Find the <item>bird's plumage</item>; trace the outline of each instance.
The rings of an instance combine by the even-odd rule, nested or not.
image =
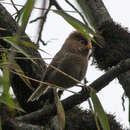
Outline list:
[[[64,88],[68,88],[73,86],[77,84],[77,81],[76,81],[69,77],[63,74],[62,72],[66,73],[65,74],[69,75],[78,80],[81,81],[84,77],[85,76],[88,64],[88,55],[90,47],[89,46],[89,42],[87,38],[79,32],[76,31],[71,34],[70,35],[66,40],[61,49],[54,57],[52,61],[48,67],[43,81],[46,82],[59,86]],[[48,87],[47,85],[43,85],[43,84],[37,88],[31,96],[28,101],[31,101],[38,100],[41,95],[45,93],[46,90],[47,92]],[[60,70],[61,72],[55,69],[56,68]],[[52,67],[56,67],[54,68]]]

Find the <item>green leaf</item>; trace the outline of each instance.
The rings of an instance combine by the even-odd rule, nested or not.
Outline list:
[[[34,89],[29,79],[25,77],[24,77],[20,75],[25,75],[24,71],[22,70],[20,66],[16,63],[15,62],[16,61],[12,61],[14,62],[13,66],[13,69],[18,73],[20,77],[28,87],[34,91]]]
[[[94,107],[95,112],[101,124],[103,129],[106,130],[110,130],[110,126],[106,115],[100,102],[98,98],[94,89],[92,88],[90,88],[90,94]]]
[[[34,90],[34,88],[33,88],[31,83],[29,79],[27,78],[26,77],[23,71],[19,65],[14,61],[11,55],[8,55],[9,62],[5,62],[0,64],[0,66],[7,66],[8,67],[9,65],[9,69],[12,73],[14,69],[15,71],[15,72],[19,74],[19,76],[25,83],[30,89]],[[1,82],[1,78],[0,76],[0,80]],[[24,76],[21,76],[22,75]]]
[[[93,20],[94,22],[93,16],[92,16],[90,11],[88,10],[87,6],[90,6],[88,5],[87,5],[87,1],[85,0],[76,0],[79,5],[83,11],[84,14],[92,27],[95,29],[94,23]]]
[[[2,68],[3,74],[2,80],[3,92],[1,97],[0,95],[0,103],[3,103],[7,105],[11,108],[14,108],[18,110],[23,111],[19,106],[14,103],[13,99],[10,95],[9,91],[10,85],[9,74],[9,70],[8,72],[7,66],[4,66],[3,64]],[[4,52],[2,55],[2,61],[4,64],[7,60],[6,61],[6,56]]]
[[[100,130],[100,126],[98,121],[97,114],[95,112],[94,116],[97,128],[97,130]],[[88,103],[91,111],[94,112],[94,111],[91,100],[89,99],[88,98]]]
[[[56,91],[56,89],[54,89],[55,101],[57,109],[58,116],[60,124],[60,130],[64,130],[65,126],[65,114],[63,106]]]
[[[0,87],[2,87],[3,83],[3,78],[4,77],[0,76]]]
[[[38,50],[38,46],[31,42],[25,41],[20,39],[20,43],[28,47],[30,47],[36,50]]]
[[[0,103],[2,103],[8,106],[12,109],[15,109],[22,112],[25,112],[18,104],[14,103],[14,99],[8,94],[8,97],[4,95],[2,96],[0,96]]]
[[[57,11],[53,11],[63,17],[66,21],[76,29],[82,33],[89,39],[95,41],[89,34],[89,33],[95,35],[96,35],[94,31],[87,25],[82,23],[82,22],[75,18],[69,15],[63,11],[61,10],[55,10]]]
[[[19,19],[20,19],[22,31],[23,33],[25,31],[29,18],[31,14],[33,8],[36,0],[27,0],[27,1],[24,7],[20,13]]]
[[[23,49],[19,47],[18,43],[15,41],[17,41],[16,38],[12,37],[4,37],[3,40],[7,42],[12,45],[12,46],[18,50],[25,56],[31,60],[32,62],[36,64],[34,60],[32,59],[31,58]]]
[[[97,130],[101,130],[98,119],[96,112],[94,115],[97,128]]]
[[[3,75],[3,83],[2,81],[3,85],[3,93],[4,95],[8,95],[10,86],[9,75],[9,73],[5,66],[2,67]],[[6,56],[4,52],[2,55],[2,61],[3,63],[6,62]]]

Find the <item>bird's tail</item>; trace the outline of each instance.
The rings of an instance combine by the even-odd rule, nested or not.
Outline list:
[[[32,94],[29,98],[27,102],[32,101],[32,102],[39,99],[42,95],[46,93],[49,87],[42,85],[44,86],[39,86]]]

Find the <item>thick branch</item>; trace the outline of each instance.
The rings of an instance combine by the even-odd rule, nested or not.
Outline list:
[[[43,127],[29,124],[24,123],[13,119],[9,119],[5,121],[2,125],[2,129],[6,130],[4,129],[9,130],[30,130],[35,129],[36,130],[40,130],[45,129]]]
[[[120,63],[116,66],[114,67],[89,85],[90,86],[95,89],[96,89],[97,93],[99,91],[112,81],[112,80],[121,74],[129,70],[130,68],[130,59],[128,59]],[[40,124],[38,123],[42,124],[46,123],[52,116],[56,115],[56,106],[52,105],[47,105],[49,106],[45,106],[41,109],[35,112],[19,117],[15,118],[22,121],[25,121],[27,123],[36,124]],[[65,111],[66,111],[81,103],[89,98],[89,91],[87,90],[85,91],[83,90],[78,94],[73,95],[62,101],[62,103],[64,107]],[[42,123],[41,121],[42,119]]]
[[[0,4],[0,26],[1,26],[5,28],[9,30],[8,31],[12,34],[16,32],[17,25],[15,21],[5,8]]]
[[[78,1],[81,1],[79,0],[76,1],[79,3],[80,6],[89,22],[91,23],[91,25],[95,27],[97,33],[98,32],[100,31],[98,30],[104,22],[108,21],[111,22],[113,21],[110,15],[109,14],[109,13],[105,7],[102,1],[103,0],[84,0],[85,2],[84,6],[83,4],[80,4],[82,2],[79,2]],[[124,73],[118,77],[119,82],[122,86],[125,92],[127,97],[130,98],[130,74],[129,72],[125,72],[127,73]]]
[[[15,60],[16,62],[21,68],[25,74],[26,75],[35,79],[40,80],[41,80],[41,76],[44,72],[46,68],[46,64],[45,63],[41,57],[38,51],[30,47],[24,46],[22,44],[22,47],[26,53],[27,53],[32,57],[37,58],[37,60],[35,60],[36,64],[35,64],[29,60],[25,59],[22,59],[23,55],[19,53],[9,52],[9,55],[13,55],[15,57],[21,57],[21,59],[17,59]],[[37,109],[42,107],[42,104],[40,103],[41,99],[43,101],[44,99],[42,98],[38,101],[31,103],[32,102],[28,103],[27,104],[27,100],[32,93],[32,91],[19,76],[14,74],[10,73],[10,79],[11,85],[16,96],[18,101],[25,111],[30,112],[37,110]],[[0,4],[0,27],[6,29],[0,31],[0,37],[8,36],[12,36],[15,35],[16,31],[18,28],[18,26],[16,22],[4,7]],[[11,47],[9,44],[1,39],[0,42],[0,44],[3,48],[8,49]],[[32,87],[36,88],[39,84],[37,82],[31,81]],[[26,37],[24,37],[24,40],[31,42],[31,41],[27,35],[25,34],[23,34],[24,36],[26,35]]]
[[[104,21],[110,21],[112,20],[106,9],[103,4],[101,0],[86,0],[87,4],[86,3],[86,7],[89,11],[92,17],[92,21],[94,25],[97,29]],[[125,72],[130,69],[130,61],[129,59],[113,68],[104,75],[91,84],[89,85],[92,87],[96,89],[98,93],[99,89],[100,90],[112,80],[116,77],[120,75],[121,73]],[[39,124],[39,121],[42,125],[41,121],[41,119],[44,123],[49,120],[52,116],[56,115],[56,107],[53,105],[49,105],[51,106],[44,106],[44,108],[35,112],[29,114],[21,117],[16,118],[19,120],[25,121],[26,123]],[[32,79],[33,78],[39,79],[43,72],[46,67],[45,66],[44,62],[43,60],[40,64],[40,67],[38,67],[34,65],[34,68],[32,63],[27,61],[21,60],[20,63],[18,60],[17,62],[26,73],[26,70],[29,76],[32,75]],[[2,24],[2,27],[7,28],[8,31],[9,29],[8,35],[12,35],[16,32],[17,26],[16,22],[13,19],[4,8],[0,5],[0,27]],[[19,90],[19,94],[21,94],[22,101],[25,101],[22,105],[27,106],[28,111],[32,109],[35,105],[35,109],[37,109],[40,107],[36,105],[40,103],[28,104],[27,105],[26,100],[30,95],[31,91],[30,89],[25,90],[25,88],[28,88],[25,83],[20,86],[21,82],[24,83],[23,82],[20,78],[16,79],[18,77],[14,75],[13,74],[12,85],[14,89],[16,86],[16,89],[20,87],[23,88],[23,89],[25,93],[20,93],[23,91]],[[87,92],[81,91],[79,95],[74,95],[62,101],[63,104],[66,111],[73,107],[74,106],[81,103],[89,98],[89,93],[87,96],[86,93]],[[36,56],[35,54],[36,57],[40,57],[39,53],[37,52],[35,52]],[[34,50],[29,51],[27,47],[27,51],[29,52],[33,52],[30,54],[33,55]],[[32,66],[31,73],[27,71],[30,71],[30,66]],[[26,66],[28,68],[23,68]],[[55,6],[57,5],[55,4],[54,4]]]
[[[104,23],[106,21],[112,21],[112,19],[102,1],[103,0],[83,0],[84,2],[79,1],[81,0],[76,0],[79,5],[83,11],[87,19],[94,28],[95,26],[95,29],[98,29],[102,23]]]

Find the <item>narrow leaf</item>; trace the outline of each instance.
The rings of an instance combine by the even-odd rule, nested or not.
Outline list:
[[[9,73],[5,66],[2,67],[3,75],[3,83],[2,81],[3,85],[3,93],[5,96],[8,95],[10,86],[9,75]],[[2,61],[3,63],[6,62],[6,56],[4,52],[2,55]]]
[[[7,101],[7,97],[3,96],[0,96],[0,103],[2,103],[8,106],[13,109],[15,109],[22,112],[25,112],[18,104],[14,103],[13,99],[14,101],[14,99],[10,97],[12,96],[8,96],[8,100]]]
[[[85,15],[87,19],[93,28],[95,29],[94,22],[93,23],[94,20],[92,16],[90,11],[89,11],[87,7],[88,5],[87,6],[87,1],[85,0],[76,0],[79,5],[83,11],[83,12]]]
[[[2,67],[3,75],[2,80],[3,78],[2,84],[3,88],[3,92],[1,97],[0,98],[0,103],[3,103],[7,105],[11,108],[16,108],[14,109],[22,110],[20,107],[16,106],[14,102],[12,97],[10,95],[9,90],[10,86],[9,73],[8,68],[7,70],[6,66],[3,65]],[[6,61],[6,56],[4,52],[2,55],[2,63],[1,64],[6,62],[7,60]]]
[[[28,47],[30,47],[36,50],[38,49],[38,46],[31,42],[25,41],[20,39],[20,43]]]
[[[31,60],[32,62],[36,64],[34,60],[32,59],[31,58],[23,49],[19,47],[18,43],[17,43],[15,38],[13,37],[4,37],[3,40],[7,42],[12,45],[12,46],[18,50],[25,56]]]
[[[87,38],[91,40],[95,41],[89,34],[89,33],[95,35],[95,32],[87,25],[82,23],[82,22],[75,18],[69,15],[61,10],[55,10],[57,11],[53,11],[63,17],[66,21],[76,29],[85,35],[86,35]]]
[[[24,71],[23,71],[19,65],[15,62],[11,56],[8,56],[11,63],[8,64],[7,62],[7,64],[11,66],[9,68],[13,70],[15,70],[15,72],[19,73],[20,78],[24,81],[24,82],[30,89],[34,90],[34,89],[29,79],[25,77],[24,77],[20,75],[25,75]]]
[[[38,80],[32,78],[27,76],[14,71],[10,71],[15,74],[23,77],[31,80],[39,83],[47,85],[53,88],[55,88],[53,87],[59,88],[66,91],[70,92],[74,94],[80,94],[73,91],[69,90],[68,90],[62,87],[58,86],[55,85],[47,82],[45,82]]]
[[[97,128],[97,130],[101,130],[98,119],[97,114],[96,112],[94,115],[94,116]]]
[[[94,89],[92,88],[90,88],[90,94],[94,107],[95,112],[101,124],[103,129],[106,130],[110,130],[110,128],[108,120],[106,115],[100,102],[98,98]]]
[[[20,16],[19,20],[20,19],[22,31],[23,33],[25,30],[30,16],[35,3],[35,0],[28,0],[25,5],[21,12],[19,18]]]
[[[60,124],[60,130],[64,130],[65,126],[65,114],[64,109],[58,95],[56,91],[56,89],[54,89],[55,101],[57,109],[58,116]]]
[[[9,61],[8,62],[6,61],[2,63],[0,63],[1,68],[2,67],[6,67],[6,71],[8,66],[8,70],[10,71],[11,70],[15,70],[16,73],[19,73],[20,78],[21,78],[30,89],[34,90],[34,88],[33,88],[31,83],[29,79],[25,77],[21,76],[22,75],[26,76],[25,75],[25,74],[19,65],[14,61],[12,56],[10,55],[8,55],[8,59]],[[0,76],[0,81],[1,81],[1,77]],[[3,79],[2,78],[2,80],[3,80]],[[1,82],[0,82],[0,83],[1,83]]]

